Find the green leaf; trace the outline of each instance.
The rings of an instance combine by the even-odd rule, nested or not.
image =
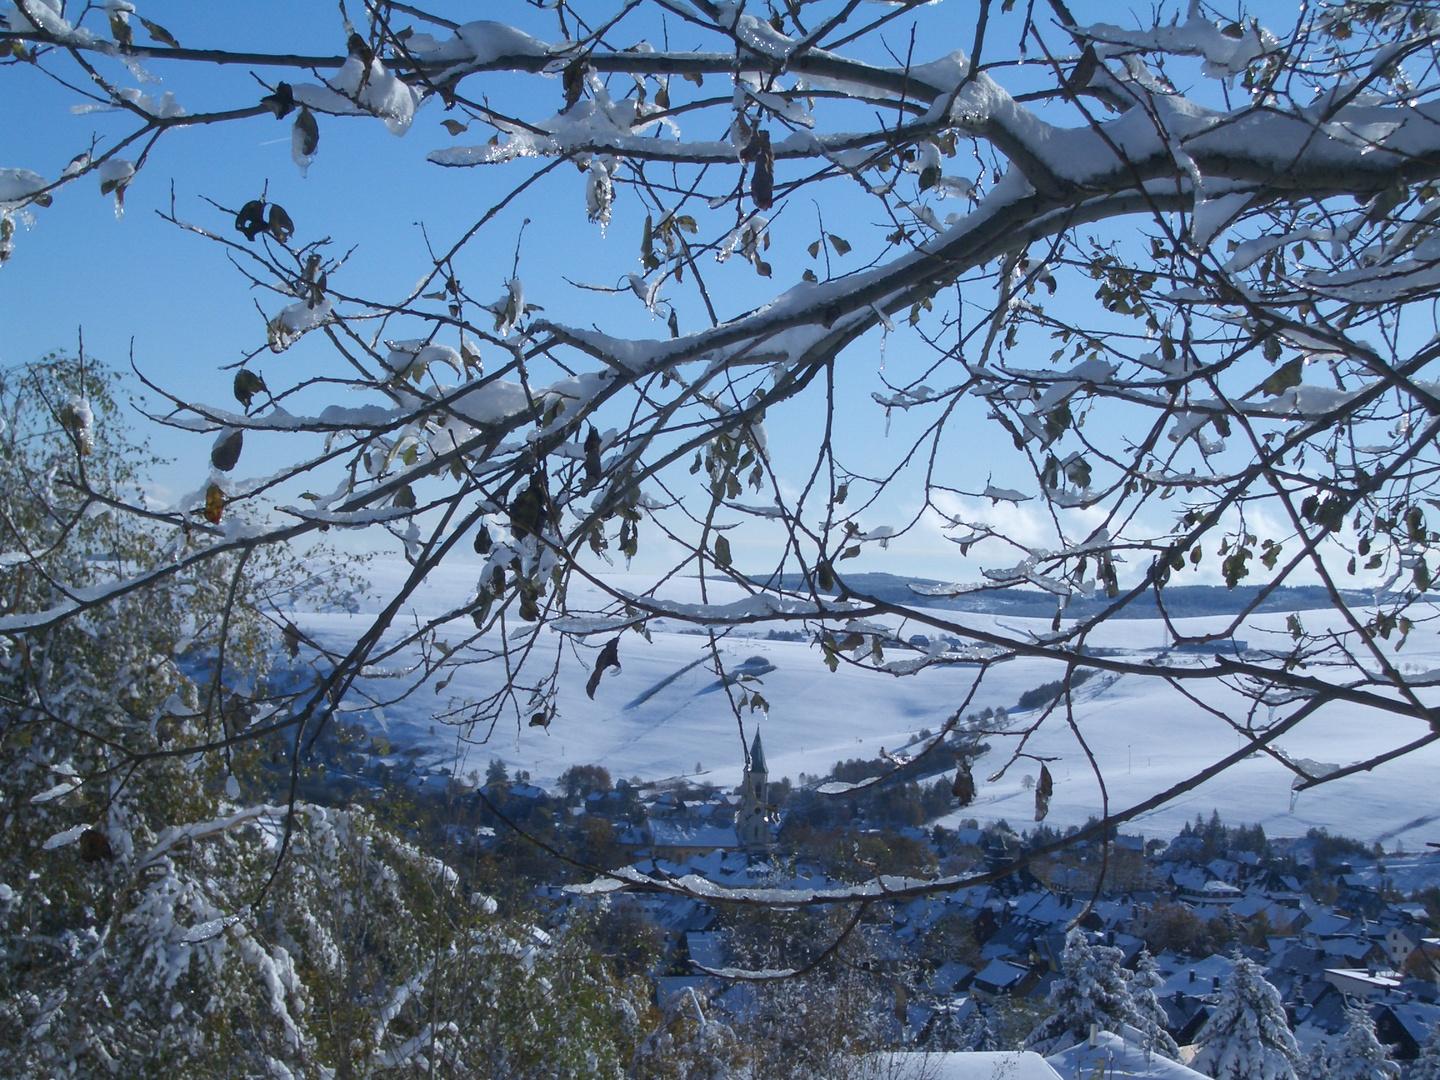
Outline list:
[[[140,16],[134,16],[140,21],[153,40],[174,48],[180,48],[178,40],[167,30],[159,24]]]
[[[243,430],[232,430],[218,438],[211,451],[211,462],[213,467],[221,471],[230,471],[238,462],[243,444]]]
[[[256,373],[246,368],[241,368],[234,377],[233,392],[235,397],[245,408],[249,409],[255,393],[268,392],[263,379]]]
[[[1303,358],[1298,356],[1280,367],[1260,384],[1260,388],[1267,396],[1278,396],[1284,393],[1287,389],[1301,384],[1303,368]]]

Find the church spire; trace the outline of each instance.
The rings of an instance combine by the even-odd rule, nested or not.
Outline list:
[[[757,729],[750,750],[750,763],[749,768],[752,773],[768,774],[763,747],[759,730]]]

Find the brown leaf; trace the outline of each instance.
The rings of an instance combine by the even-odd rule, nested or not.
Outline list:
[[[224,498],[222,491],[218,486],[212,483],[207,489],[203,511],[203,515],[210,524],[219,524],[223,514]]]
[[[271,111],[277,120],[291,113],[295,107],[292,87],[287,83],[282,81],[276,84],[274,92],[261,98],[260,104]]]
[[[317,121],[308,109],[303,104],[294,124],[294,133],[292,137],[292,146],[301,158],[309,158],[314,155],[318,147],[319,134]]]
[[[582,96],[585,84],[585,57],[577,57],[565,67],[562,77],[562,85],[564,93],[566,110],[574,106]]]
[[[773,168],[773,155],[768,131],[759,130],[755,133],[747,149],[754,156],[754,169],[751,182],[751,195],[757,210],[768,210],[773,204],[774,179]]]
[[[278,241],[282,243],[286,242],[294,232],[295,228],[293,221],[285,210],[279,205],[271,204],[267,228],[270,234]]]
[[[1048,813],[1050,803],[1053,793],[1053,779],[1048,767],[1041,764],[1040,777],[1035,789],[1035,820],[1039,822],[1044,820]]]
[[[136,15],[136,17],[145,28],[153,40],[174,48],[180,48],[178,40],[167,30],[159,24],[140,16]]]
[[[95,862],[112,859],[115,854],[105,833],[93,827],[85,830],[79,838],[79,849],[82,860],[88,862]]]
[[[468,125],[453,119],[447,119],[442,121],[442,125],[453,138],[468,130]]]
[[[264,217],[266,203],[262,200],[251,200],[244,205],[237,215],[235,221],[235,228],[246,236],[247,241],[252,241],[267,228]]]
[[[602,439],[595,427],[591,425],[584,444],[585,457],[584,462],[585,475],[582,491],[587,492],[600,483],[603,477],[601,457]]]
[[[607,643],[601,650],[586,686],[587,696],[593,700],[597,688],[602,676],[607,669],[612,667],[619,671],[621,667],[618,657],[619,636]]]

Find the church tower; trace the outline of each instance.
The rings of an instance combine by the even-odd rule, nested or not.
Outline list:
[[[736,822],[736,831],[741,844],[747,848],[769,847],[773,841],[768,813],[768,771],[758,728],[751,746],[742,784],[742,801]]]

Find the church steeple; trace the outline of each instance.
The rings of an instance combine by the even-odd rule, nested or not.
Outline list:
[[[768,772],[760,732],[757,728],[750,750],[749,772],[757,774],[768,779]]]
[[[768,771],[761,739],[757,728],[749,753],[749,759],[744,772],[742,787],[742,801],[736,820],[737,834],[743,846],[750,848],[768,847],[773,841],[770,825],[768,801]]]

